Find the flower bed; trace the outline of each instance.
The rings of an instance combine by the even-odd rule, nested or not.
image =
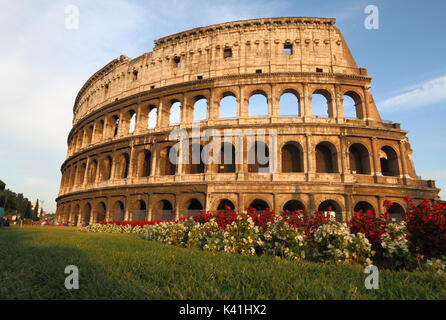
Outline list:
[[[372,212],[357,212],[348,223],[337,222],[328,215],[318,212],[311,214],[305,211],[286,212],[282,215],[276,215],[269,209],[258,215],[252,208],[239,214],[228,209],[215,214],[203,213],[176,221],[145,221],[135,222],[113,221],[92,225],[79,230],[89,232],[134,233],[144,235],[145,239],[183,247],[194,247],[209,251],[219,251],[247,255],[258,255],[263,254],[292,259],[307,259],[324,262],[357,264],[366,265],[372,263],[372,259],[379,263],[383,262],[386,267],[397,269],[401,268],[412,269],[418,268],[443,272],[446,264],[446,229],[445,206],[425,200],[419,207],[415,207],[408,197],[408,210],[406,220],[399,223],[389,223],[388,212],[376,218]],[[388,208],[392,205],[389,200],[384,203]]]

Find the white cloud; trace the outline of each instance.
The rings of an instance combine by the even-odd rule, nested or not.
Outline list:
[[[446,76],[442,76],[434,79],[429,80],[412,87],[408,91],[378,103],[378,107],[383,110],[394,110],[415,108],[419,108],[427,106],[443,101],[446,103]]]
[[[40,185],[44,184],[44,180],[43,180],[40,178],[30,177],[26,179],[27,184],[32,185]]]

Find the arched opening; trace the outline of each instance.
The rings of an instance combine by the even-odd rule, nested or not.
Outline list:
[[[178,125],[180,124],[181,116],[181,104],[179,101],[173,100],[172,103],[170,110],[169,126],[173,126]]]
[[[380,158],[382,174],[384,176],[398,176],[400,175],[399,171],[398,158],[397,154],[394,149],[388,146],[386,146],[381,149],[380,156]]]
[[[292,142],[288,142],[282,149],[282,172],[288,173],[293,172],[303,172],[303,153],[301,148],[299,144]]]
[[[269,148],[264,142],[258,141],[250,148],[248,155],[248,171],[251,173],[269,173]]]
[[[229,212],[233,212],[235,210],[235,206],[234,206],[233,202],[227,199],[222,199],[219,203],[218,208],[217,206],[217,211],[222,211],[226,212],[229,207]]]
[[[397,203],[393,203],[388,210],[389,216],[389,220],[392,222],[397,222],[397,223],[405,219],[405,211],[403,207]]]
[[[112,158],[109,156],[108,156],[102,160],[101,165],[100,177],[100,181],[106,181],[110,180],[111,176],[112,164]]]
[[[134,133],[136,126],[136,112],[132,110],[130,111],[129,112],[130,121],[129,125],[129,129],[128,133],[130,134]]]
[[[373,207],[370,203],[363,201],[361,201],[356,204],[354,208],[354,213],[357,213],[362,212],[362,214],[366,214],[368,211],[372,211],[374,216],[375,216],[375,211]]]
[[[151,172],[151,152],[148,150],[142,150],[142,151],[138,153],[137,160],[137,168],[136,173],[137,171],[137,177],[149,177]]]
[[[146,128],[151,129],[152,129],[156,128],[157,124],[157,108],[153,106],[152,107],[148,107],[150,108],[149,111],[147,123],[148,127]]]
[[[147,207],[145,201],[141,200],[137,200],[135,204],[134,209],[132,213],[131,221],[143,221],[146,219],[147,211]]]
[[[350,173],[354,174],[371,174],[370,164],[370,160],[369,153],[367,149],[364,145],[357,143],[350,145],[349,152]]]
[[[176,165],[171,162],[170,159],[169,155],[171,151],[172,147],[170,146],[165,148],[160,151],[159,167],[160,171],[160,175],[165,175],[163,176],[170,175],[175,175],[176,171]]]
[[[220,160],[218,168],[218,172],[221,173],[235,173],[236,169],[236,154],[235,147],[230,143],[223,143],[220,152]]]
[[[113,207],[113,220],[118,221],[124,221],[125,217],[125,209],[124,204],[120,201],[116,201]]]
[[[332,200],[326,200],[321,203],[318,208],[318,211],[329,215],[333,218],[335,218],[337,222],[342,222],[342,210],[338,203],[336,201]]]
[[[96,207],[96,216],[95,223],[100,223],[106,220],[106,205],[102,202],[100,202]]]
[[[78,181],[79,181],[78,185],[82,185],[84,183],[84,179],[86,170],[86,164],[84,163],[80,166],[79,175],[78,173],[79,178]]]
[[[316,147],[316,173],[338,173],[337,158],[337,152],[335,147],[331,143],[327,142],[321,142]]]
[[[294,90],[289,89],[285,91],[280,98],[280,116],[283,117],[296,117],[300,116],[299,97],[298,93]]]
[[[195,199],[197,198],[192,198],[194,199],[189,200],[187,208],[184,215],[186,217],[191,216],[195,216],[201,212],[203,211],[203,207],[199,200]]]
[[[201,97],[195,97],[196,101],[194,105],[193,121],[196,122],[202,121],[207,119],[207,100],[205,97],[199,96]]]
[[[78,226],[79,222],[79,218],[80,206],[78,205],[76,205],[73,210],[72,217],[72,221],[74,226]]]
[[[362,100],[360,96],[355,92],[351,91],[345,93],[343,97],[344,115],[345,118],[363,119],[364,117],[362,105]]]
[[[297,211],[304,211],[305,209],[305,207],[302,202],[301,202],[297,200],[291,200],[287,202],[286,202],[283,208],[283,212],[286,213],[293,213]]]
[[[118,179],[125,179],[128,177],[129,167],[129,156],[127,153],[123,153],[119,156],[117,180]]]
[[[97,167],[97,162],[96,160],[92,160],[91,162],[90,160],[88,172],[88,177],[87,182],[90,183],[95,183],[96,179]]]
[[[116,137],[118,135],[119,131],[120,120],[119,116],[115,115],[111,118],[114,120],[113,125],[114,123],[113,132],[113,137]]]
[[[222,119],[229,119],[236,118],[237,116],[237,100],[234,94],[229,92],[228,92],[223,95],[223,97],[220,101],[219,114],[219,118]]]
[[[268,105],[267,96],[265,92],[261,91],[255,91],[249,100],[248,113],[249,116],[260,116],[267,117],[268,115]]]
[[[269,209],[269,205],[263,200],[259,199],[255,199],[248,207],[254,209],[257,214],[260,214],[265,211]]]
[[[157,205],[157,209],[155,213],[155,220],[159,221],[160,220],[172,220],[175,218],[174,214],[173,207],[170,201],[166,200],[161,200]]]
[[[189,164],[185,167],[189,169],[187,172],[190,174],[203,174],[205,170],[205,165],[203,161],[201,156],[203,151],[203,146],[197,143],[195,143],[190,145],[189,156]]]
[[[84,209],[82,221],[82,225],[84,226],[88,226],[90,224],[91,214],[91,206],[88,202],[84,207]]]
[[[313,93],[312,98],[312,113],[313,117],[318,118],[323,118],[330,117],[332,116],[330,108],[331,101],[331,97],[329,92],[325,90],[317,90]]]

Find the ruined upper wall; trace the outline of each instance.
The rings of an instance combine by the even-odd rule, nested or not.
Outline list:
[[[316,72],[316,68],[325,73],[338,73],[354,75],[363,74],[356,64],[340,31],[334,26],[335,19],[322,18],[284,17],[247,20],[231,22],[193,29],[156,40],[154,50],[132,60],[125,56],[117,58],[93,75],[81,89],[75,101],[73,125],[89,113],[106,104],[136,93],[173,84],[196,80],[200,78],[207,79],[222,76],[256,73],[259,69],[263,73],[298,72]],[[291,45],[293,55],[284,55],[284,45]],[[232,58],[225,60],[224,49],[231,49]]]

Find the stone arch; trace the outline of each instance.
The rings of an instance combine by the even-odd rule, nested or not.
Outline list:
[[[82,186],[84,182],[85,175],[86,169],[86,164],[85,162],[80,165],[78,175],[78,181],[77,185]]]
[[[96,159],[92,159],[91,161],[90,159],[88,170],[88,177],[87,182],[91,184],[95,183],[96,182],[96,178],[97,168],[98,163]]]
[[[285,89],[280,98],[279,106],[280,110],[280,117],[299,117],[301,116],[300,111],[300,98],[299,94],[296,90],[292,89]]]
[[[304,172],[303,165],[303,150],[300,144],[296,142],[292,141],[284,144],[281,151],[282,163],[282,172],[290,173],[293,172]]]
[[[268,203],[268,202],[262,199],[256,198],[258,199],[253,200],[248,207],[256,210],[254,211],[259,214],[271,208],[271,207]]]
[[[346,92],[343,95],[343,102],[344,116],[345,118],[349,118],[364,119],[364,111],[362,99],[360,95],[356,92],[351,90]]]
[[[251,94],[249,98],[248,111],[248,115],[251,116],[260,116],[267,117],[269,113],[268,110],[268,95],[262,90],[254,90]]]
[[[155,219],[156,221],[163,220],[173,220],[175,217],[175,213],[174,208],[171,202],[172,201],[170,201],[166,199],[162,199],[157,202],[154,209]]]
[[[355,205],[353,213],[357,213],[361,211],[364,214],[368,212],[369,211],[373,211],[373,215],[375,216],[375,210],[374,208],[369,202],[365,201],[360,201]]]
[[[218,167],[218,173],[235,173],[236,171],[236,152],[235,148],[233,144],[228,142],[225,142],[221,144],[220,155],[220,161]]]
[[[147,205],[145,201],[141,199],[134,201],[134,203],[133,210],[131,216],[131,221],[142,221],[146,220],[147,212]]]
[[[205,171],[205,164],[203,161],[202,157],[203,147],[201,144],[197,143],[191,143],[189,146],[189,161],[187,165],[185,165],[187,175],[188,174],[203,174]]]
[[[125,217],[125,207],[123,202],[119,200],[117,200],[114,204],[112,208],[112,212],[113,220],[118,221],[124,221]]]
[[[101,201],[96,205],[94,215],[94,222],[96,223],[100,223],[106,220],[106,207],[105,203]]]
[[[127,129],[128,134],[133,134],[135,131],[136,127],[137,113],[132,109],[127,112],[127,117],[129,122],[128,127],[128,131]]]
[[[90,224],[91,216],[91,209],[92,211],[91,205],[90,203],[86,203],[83,208],[81,224],[84,226],[88,226]]]
[[[204,208],[201,202],[196,198],[192,198],[188,200],[185,206],[186,209],[185,212],[184,216],[186,217],[190,216],[194,216],[203,211],[205,209]]]
[[[305,206],[301,201],[294,199],[287,201],[284,205],[282,209],[282,212],[295,213],[293,212],[300,211],[305,211]]]
[[[406,215],[404,208],[398,203],[396,203],[394,202],[390,207],[388,210],[389,216],[389,220],[392,222],[399,222],[405,219],[405,215]]]
[[[193,114],[193,122],[197,122],[206,120],[207,119],[207,115],[208,101],[206,97],[201,95],[199,96],[194,97]]]
[[[129,169],[130,159],[129,154],[126,152],[122,152],[118,157],[116,171],[116,179],[124,179],[128,178],[129,173]]]
[[[334,200],[329,199],[331,200],[326,200],[320,203],[318,207],[318,211],[326,214],[330,214],[330,216],[335,217],[337,221],[342,222],[343,220],[342,211],[342,207]]]
[[[370,158],[368,150],[365,146],[359,143],[353,143],[349,148],[349,156],[350,172],[354,174],[371,174],[370,162]]]
[[[111,156],[106,156],[101,160],[100,177],[100,181],[107,181],[111,179],[111,174],[113,162],[113,160]]]
[[[231,212],[235,210],[235,206],[233,202],[227,199],[221,199],[218,204],[217,208],[217,211],[226,211],[227,207],[229,207]]]
[[[80,211],[80,205],[78,204],[76,204],[73,209],[72,215],[72,219],[71,220],[74,226],[78,226],[80,222],[80,215],[79,217]]]
[[[317,89],[313,92],[312,97],[312,113],[313,117],[333,117],[332,102],[332,98],[331,94],[328,90],[324,89]]]
[[[113,137],[117,137],[119,133],[120,122],[120,118],[118,115],[114,115],[110,117],[111,123],[111,136]]]
[[[171,162],[169,156],[170,152],[173,147],[171,146],[167,146],[160,150],[159,155],[159,169],[160,175],[168,176],[169,175],[175,175],[176,173],[176,165]]]
[[[380,156],[381,170],[383,176],[398,176],[400,175],[398,162],[398,156],[396,152],[392,147],[388,146],[385,146],[381,148]]]
[[[253,173],[268,173],[269,171],[270,158],[268,145],[262,141],[256,141],[251,147],[248,152],[248,172]]]
[[[143,149],[137,154],[136,163],[136,176],[139,177],[149,177],[151,173],[152,154],[149,150],[145,149]]]
[[[223,93],[221,100],[220,98],[219,107],[219,118],[222,119],[232,119],[237,117],[237,96],[233,93],[228,91]]]
[[[320,143],[315,147],[316,153],[316,173],[337,173],[338,171],[337,151],[335,146],[329,142],[325,141]]]
[[[171,103],[169,111],[169,126],[172,126],[179,125],[181,121],[181,108],[182,106],[180,101],[175,99],[171,100]]]

